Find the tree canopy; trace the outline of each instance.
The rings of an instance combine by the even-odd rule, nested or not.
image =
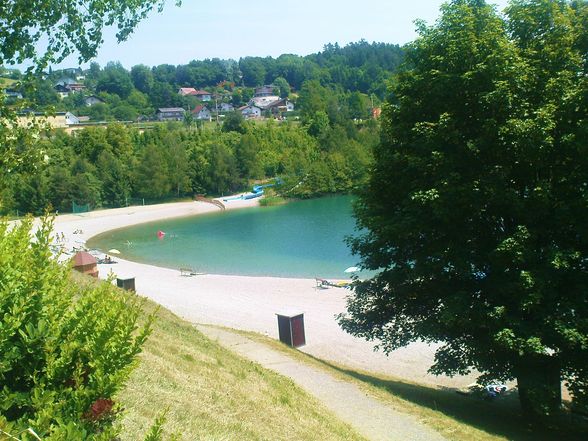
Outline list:
[[[65,2],[57,0],[12,0],[4,4],[0,10],[0,64],[9,64],[31,62],[35,67],[43,69],[49,62],[59,62],[72,53],[77,52],[81,63],[93,57],[102,41],[102,32],[104,27],[114,25],[117,29],[116,36],[119,42],[126,40],[136,26],[156,5],[162,9],[164,0],[80,0],[73,2]],[[39,53],[38,44],[44,45],[44,53]]]
[[[356,205],[357,225],[366,232],[349,241],[365,268],[378,271],[373,278],[358,283],[339,322],[351,334],[375,341],[386,353],[417,340],[440,343],[432,373],[463,374],[475,369],[483,374],[481,380],[516,378],[523,410],[533,416],[556,413],[560,405],[560,380],[564,379],[578,406],[588,400],[588,230],[588,156],[586,152],[588,100],[586,1],[514,0],[501,17],[482,0],[454,0],[442,6],[442,15],[433,26],[418,25],[419,38],[408,47],[406,65],[393,81],[392,93],[384,109],[381,142],[374,152],[375,160],[369,183]]]

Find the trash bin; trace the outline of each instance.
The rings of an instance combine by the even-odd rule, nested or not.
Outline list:
[[[280,341],[292,347],[297,347],[305,345],[304,314],[300,312],[285,312],[283,313],[277,313],[279,336]]]
[[[117,278],[117,287],[130,291],[135,291],[135,278],[133,277],[131,278]]]

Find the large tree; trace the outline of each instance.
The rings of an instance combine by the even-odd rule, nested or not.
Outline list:
[[[358,283],[339,322],[349,333],[375,341],[387,353],[416,340],[441,343],[431,372],[462,375],[474,369],[482,373],[482,379],[517,379],[522,408],[529,417],[556,413],[560,405],[560,383],[563,378],[577,403],[586,402],[588,369],[588,156],[586,152],[588,101],[586,1],[513,0],[503,19],[482,0],[454,0],[442,6],[442,15],[434,26],[419,25],[419,38],[410,45],[404,70],[396,77],[383,115],[381,143],[375,150],[375,161],[370,181],[355,207],[358,226],[366,232],[351,240],[352,250],[360,255],[363,267],[378,271],[373,278]]]
[[[142,19],[156,6],[162,8],[165,0],[82,0],[70,1],[48,0],[13,0],[2,2],[0,9],[0,65],[12,65],[18,63],[30,65],[29,76],[25,81],[32,82],[31,72],[43,70],[48,64],[61,62],[70,54],[77,53],[79,62],[86,62],[96,55],[97,50],[102,42],[102,31],[105,26],[114,26],[117,30],[116,36],[119,42],[125,40],[132,32],[138,23]],[[39,128],[30,123],[27,127],[19,126],[16,111],[6,105],[4,94],[0,94],[0,199],[0,211],[7,203],[1,195],[6,194],[6,186],[15,170],[35,166],[42,158],[39,149],[30,147],[34,140],[33,133]]]

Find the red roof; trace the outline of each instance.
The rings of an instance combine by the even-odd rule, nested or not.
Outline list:
[[[73,262],[74,266],[83,266],[87,265],[96,264],[97,262],[95,257],[88,253],[83,251],[79,251],[81,252],[76,253],[73,258]]]
[[[204,107],[203,105],[199,105],[197,106],[196,106],[192,112],[196,114],[200,112]]]
[[[192,92],[192,95],[211,95],[211,92],[209,92],[201,90],[197,90],[194,92]]]

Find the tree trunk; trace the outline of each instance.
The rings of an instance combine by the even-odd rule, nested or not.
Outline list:
[[[545,357],[528,357],[524,359],[520,359],[515,365],[515,373],[517,380],[520,402],[523,413],[527,418],[535,420],[541,420],[559,413],[561,409],[561,382],[560,369],[558,360],[551,357],[543,356]]]

